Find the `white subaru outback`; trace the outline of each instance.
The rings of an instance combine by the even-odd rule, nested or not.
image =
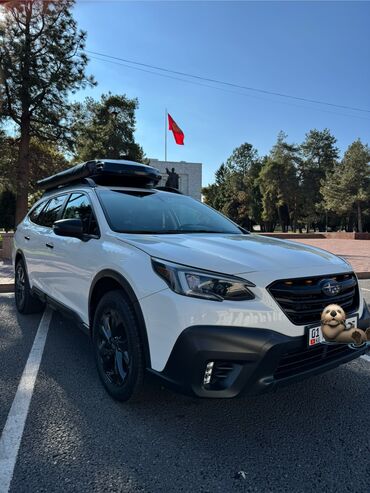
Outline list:
[[[353,322],[363,329],[370,325],[370,313],[360,293],[356,276],[346,261],[323,250],[286,241],[250,234],[213,209],[172,189],[155,188],[160,178],[158,170],[141,164],[124,161],[101,160],[84,163],[39,182],[46,191],[17,228],[14,241],[15,297],[18,310],[25,314],[40,309],[46,303],[70,316],[91,335],[99,375],[106,389],[115,398],[123,401],[139,396],[146,373],[150,372],[176,390],[202,397],[232,397],[246,393],[264,392],[285,384],[332,368],[358,357],[365,352],[365,348],[353,349],[345,345],[323,345],[320,336],[320,313],[330,303],[340,304]]]

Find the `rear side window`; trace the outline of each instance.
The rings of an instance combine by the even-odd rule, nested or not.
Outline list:
[[[73,193],[70,197],[64,210],[63,219],[81,219],[83,224],[83,228],[84,234],[90,235],[99,236],[99,230],[98,225],[89,200],[85,194],[79,193]]]
[[[44,201],[39,204],[31,211],[29,215],[29,219],[34,223],[36,224],[40,224],[40,214],[42,211],[46,203],[46,201]]]
[[[66,194],[51,198],[45,208],[40,215],[38,220],[38,224],[47,227],[51,228],[56,220],[58,219],[62,209],[64,203],[67,196]]]

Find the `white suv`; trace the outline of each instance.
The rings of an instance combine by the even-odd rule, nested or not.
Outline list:
[[[295,243],[248,233],[219,213],[203,204],[174,190],[155,187],[160,178],[159,172],[151,167],[131,162],[102,160],[85,163],[39,182],[46,191],[17,228],[14,241],[15,297],[18,310],[24,314],[41,308],[45,302],[69,315],[92,336],[99,376],[108,391],[115,399],[126,400],[139,395],[145,374],[149,372],[161,378],[163,382],[180,391],[203,397],[232,397],[244,393],[258,393],[334,367],[357,357],[365,352],[364,348],[354,349],[341,345],[321,345],[318,333],[321,310],[331,302],[339,303],[362,329],[370,324],[370,313],[360,293],[356,277],[347,261],[322,250]]]

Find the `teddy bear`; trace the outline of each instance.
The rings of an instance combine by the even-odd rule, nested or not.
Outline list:
[[[366,342],[370,342],[370,327],[366,331],[356,328],[347,328],[345,323],[346,319],[346,315],[344,310],[338,305],[332,304],[327,306],[326,306],[321,315],[321,328],[324,339],[329,342],[352,344],[359,346]]]

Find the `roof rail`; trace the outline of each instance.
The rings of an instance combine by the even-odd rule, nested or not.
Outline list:
[[[93,188],[94,188],[98,185],[90,178],[82,178],[84,179],[77,180],[72,183],[68,183],[54,187],[52,187],[45,189],[42,195],[44,197],[49,195],[57,190],[62,190],[67,187],[76,186],[80,185],[87,186]]]
[[[134,186],[146,188],[153,187],[160,181],[161,177],[160,173],[156,168],[136,162],[123,160],[107,160],[94,160],[79,164],[54,175],[46,178],[37,182],[38,186],[46,191],[69,185],[80,183],[86,179],[89,186],[103,185],[116,186]]]

